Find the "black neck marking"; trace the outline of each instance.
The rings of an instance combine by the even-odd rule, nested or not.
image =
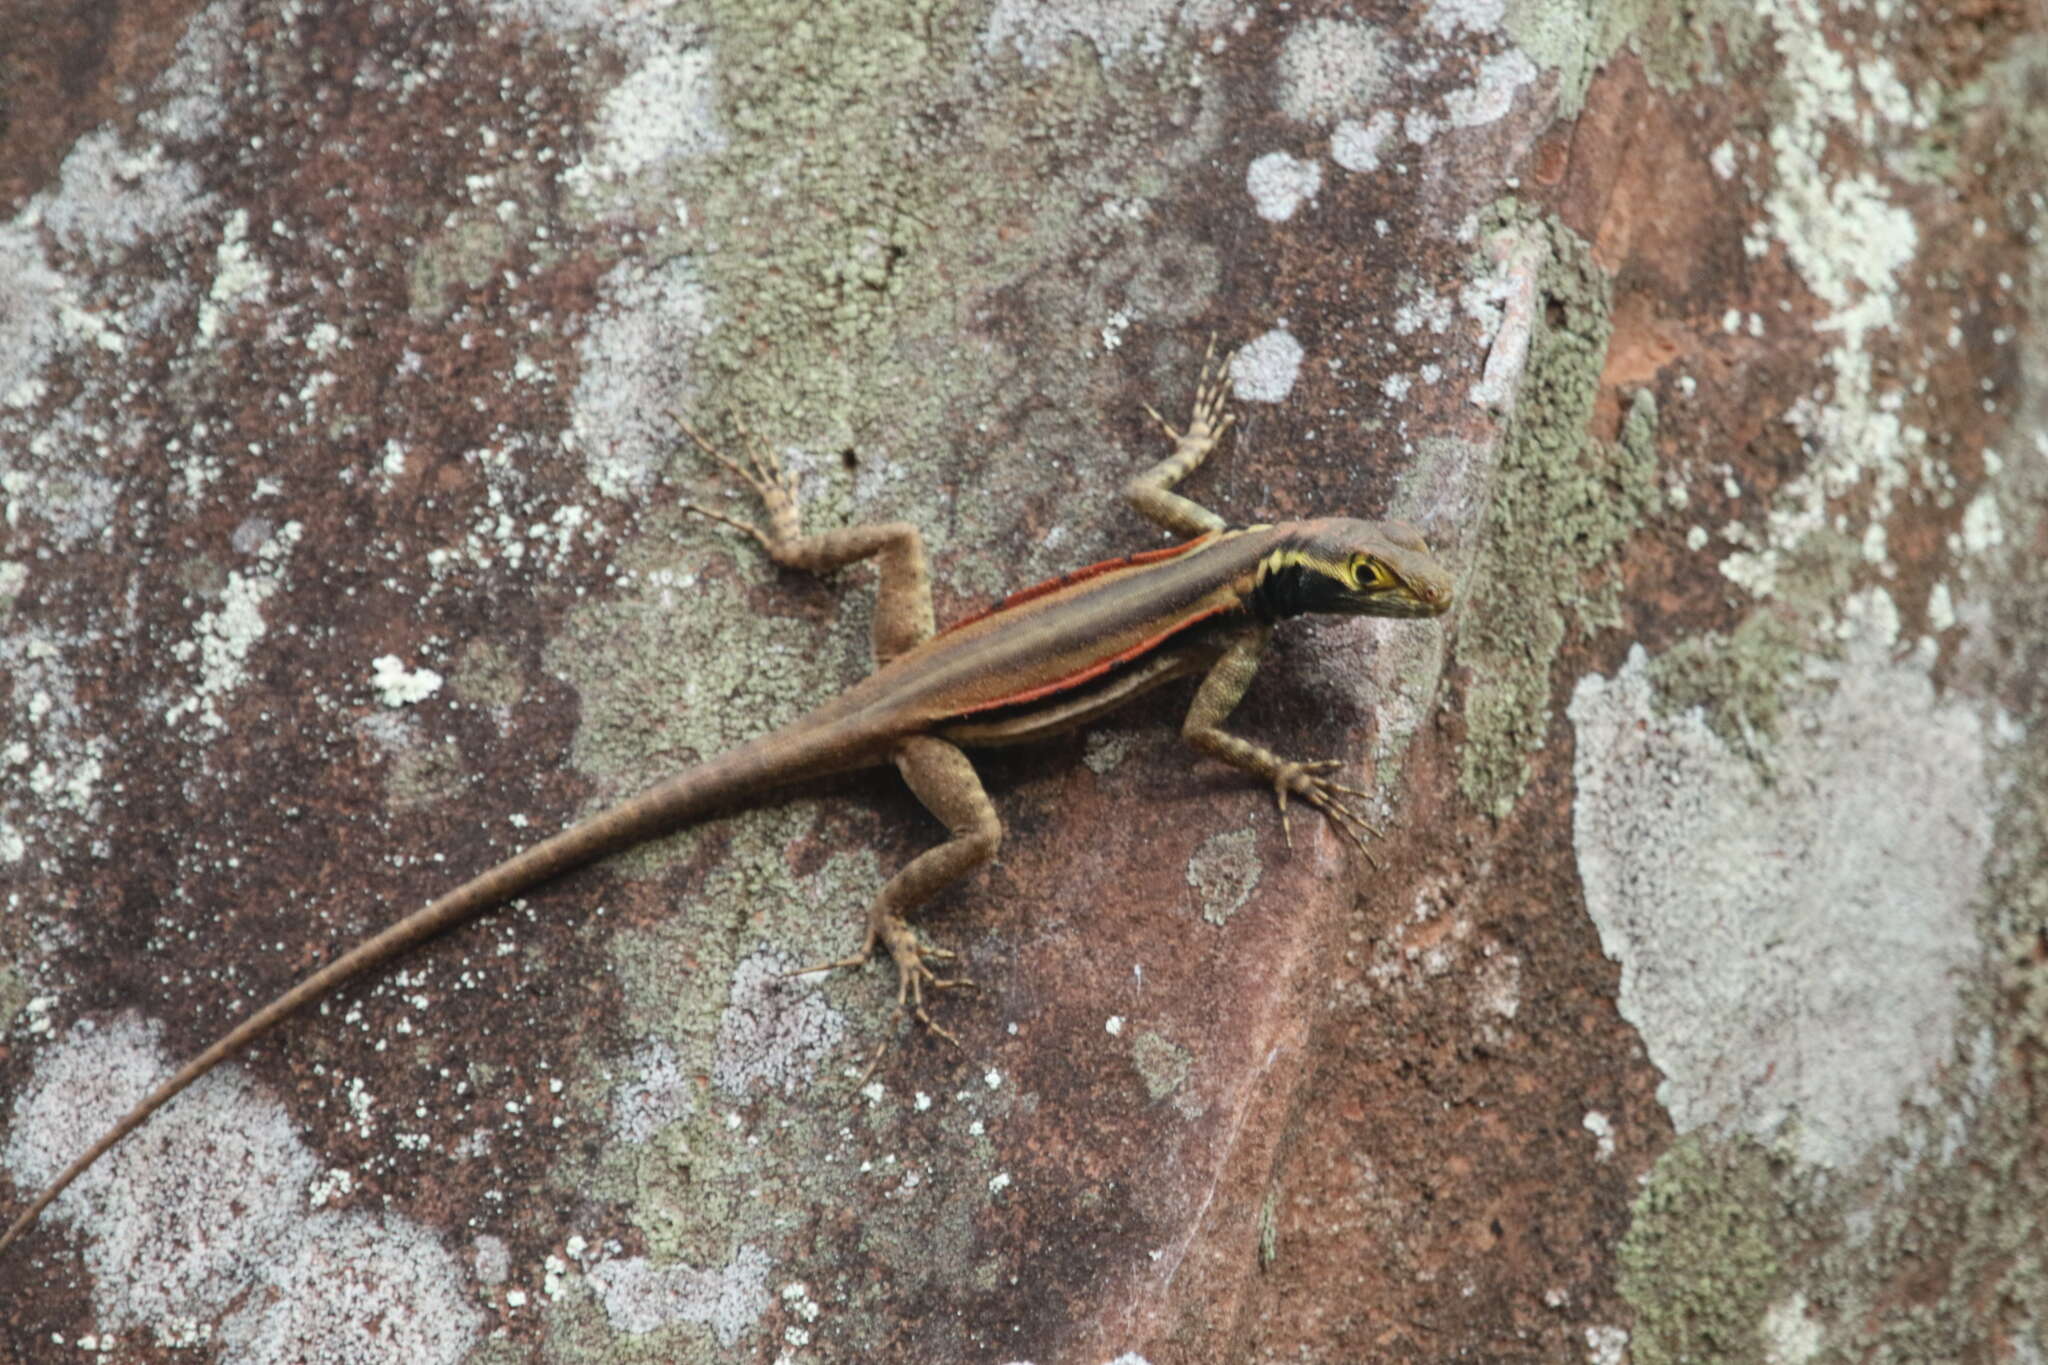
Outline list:
[[[1339,566],[1295,548],[1281,548],[1266,556],[1260,563],[1249,598],[1250,609],[1267,624],[1304,614],[1337,611],[1353,594],[1341,577]]]

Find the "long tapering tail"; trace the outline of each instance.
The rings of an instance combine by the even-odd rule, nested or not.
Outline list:
[[[363,973],[464,920],[579,867],[790,782],[880,761],[887,746],[866,736],[847,735],[817,716],[678,774],[519,853],[395,923],[302,980],[236,1025],[149,1093],[46,1186],[0,1236],[0,1253],[17,1240],[76,1178],[183,1089],[272,1030],[287,1017]]]

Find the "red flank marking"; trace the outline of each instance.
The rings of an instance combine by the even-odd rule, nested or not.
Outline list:
[[[950,624],[938,633],[946,634],[1005,610],[1072,585],[1122,568],[1158,562],[1180,555],[1207,543],[1207,537],[1163,547],[1096,563],[1010,594],[982,610]]]
[[[1148,652],[1169,638],[1208,618],[1230,610],[1232,604],[1223,604],[1201,613],[1184,618],[1171,628],[1147,639],[1112,657],[1098,662],[1065,677],[1016,693],[961,709],[957,714],[964,715],[1030,702],[1061,691],[1072,689],[1105,673],[1117,665]],[[1035,594],[1041,590],[1035,588],[1025,591]],[[1163,557],[1157,552],[1150,552],[1155,557]]]

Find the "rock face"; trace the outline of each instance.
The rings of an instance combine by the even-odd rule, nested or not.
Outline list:
[[[1237,433],[1187,491],[1240,522],[1336,512],[1416,520],[1458,576],[1459,604],[1441,623],[1300,622],[1270,655],[1237,723],[1271,746],[1366,772],[1389,828],[1370,867],[1309,817],[1286,848],[1266,796],[1178,743],[1185,690],[1158,693],[1085,734],[980,761],[1009,831],[1000,860],[925,918],[982,988],[941,1003],[960,1049],[906,1029],[857,1091],[893,999],[882,971],[787,983],[780,972],[851,950],[875,888],[938,832],[889,772],[819,786],[574,875],[345,991],[200,1087],[103,1163],[0,1268],[0,1357],[239,1361],[1619,1361],[2016,1360],[2048,1330],[2042,1133],[2048,961],[2048,453],[2037,285],[2048,52],[2031,8],[1763,5],[1599,10],[1474,0],[1324,11],[1212,4],[705,3],[665,10],[506,0],[463,8],[215,3],[68,9],[6,61],[0,121],[0,1046],[0,1207],[14,1208],[154,1078],[338,949],[577,815],[798,714],[866,670],[870,575],[789,576],[678,504],[727,496],[664,413],[727,432],[735,413],[799,475],[812,526],[903,517],[926,529],[942,620],[1076,565],[1160,543],[1115,491],[1162,447],[1142,405],[1182,411],[1208,334],[1233,344]]]

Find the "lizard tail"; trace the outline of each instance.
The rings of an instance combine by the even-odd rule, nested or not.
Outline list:
[[[151,1091],[46,1186],[0,1236],[0,1253],[24,1234],[49,1204],[105,1153],[201,1076],[267,1034],[290,1015],[372,968],[467,919],[569,871],[790,782],[879,762],[888,750],[860,735],[834,743],[833,726],[820,718],[762,738],[678,774],[507,859],[362,942],[255,1011]]]

